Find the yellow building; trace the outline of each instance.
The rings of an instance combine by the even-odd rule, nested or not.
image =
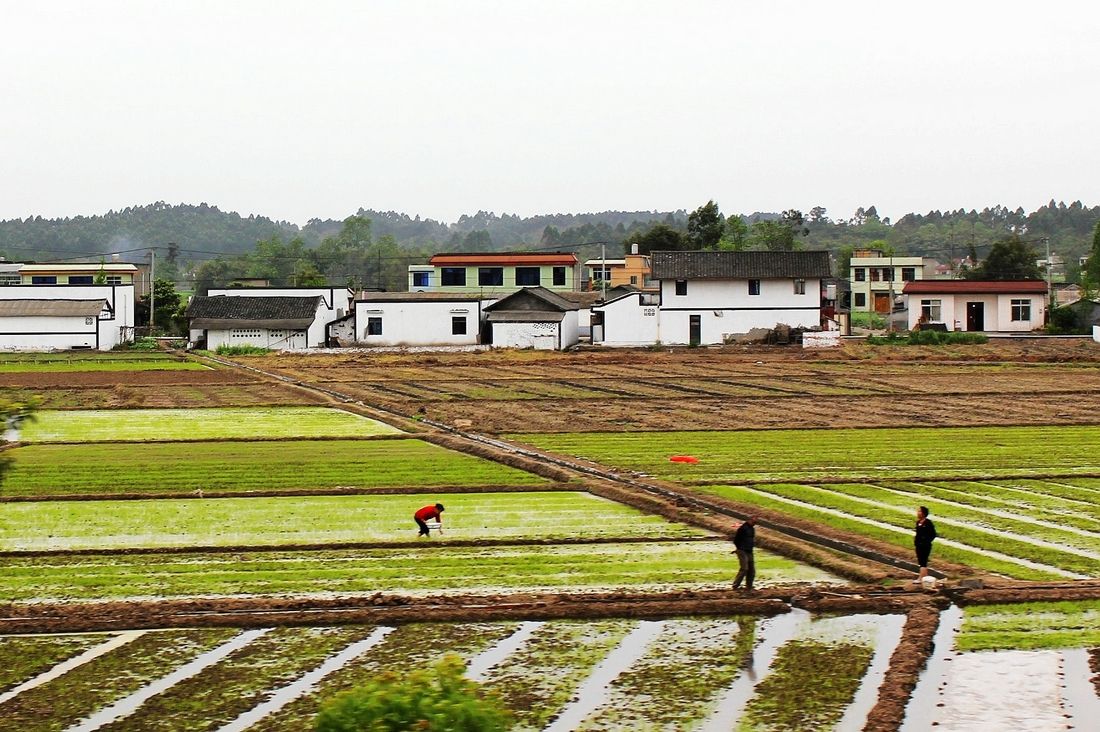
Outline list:
[[[620,259],[591,259],[584,262],[588,283],[588,289],[598,289],[602,282],[608,288],[624,285],[628,285],[643,289],[656,289],[656,284],[651,281],[651,264],[649,255],[629,254]]]

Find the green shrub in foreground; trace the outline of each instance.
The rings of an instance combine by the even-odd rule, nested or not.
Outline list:
[[[981,333],[960,331],[947,331],[920,330],[909,332],[907,337],[894,333],[890,333],[885,336],[872,336],[867,338],[867,343],[874,345],[960,345],[986,344],[989,337]]]
[[[221,356],[237,356],[262,355],[270,353],[270,349],[263,348],[249,345],[234,345],[232,346],[223,344],[218,346],[215,353]]]
[[[316,732],[402,732],[408,730],[422,730],[426,732],[495,732],[510,729],[510,716],[497,699],[481,694],[477,683],[463,677],[464,665],[456,655],[449,655],[431,668],[413,671],[403,676],[392,673],[381,674],[368,684],[335,697],[323,705],[315,723]]]

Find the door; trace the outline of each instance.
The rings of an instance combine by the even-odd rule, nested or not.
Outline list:
[[[689,344],[693,346],[698,346],[701,342],[701,315],[689,315]]]
[[[984,302],[968,302],[966,307],[967,321],[966,331],[984,331]]]
[[[891,311],[891,306],[889,293],[884,293],[876,292],[874,295],[874,312],[881,314],[889,314]]]

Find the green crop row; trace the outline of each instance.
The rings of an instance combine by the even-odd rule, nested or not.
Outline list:
[[[209,367],[194,361],[186,361],[171,359],[104,359],[102,360],[82,360],[68,361],[52,360],[39,362],[27,361],[12,361],[0,362],[0,373],[116,372],[131,371],[198,370],[209,370]]]
[[[955,641],[956,648],[961,651],[1002,650],[1028,650],[1093,647],[1100,645],[1100,600],[1041,603],[1000,604],[966,607],[962,628]]]
[[[399,434],[400,430],[378,421],[337,409],[318,407],[252,407],[240,408],[81,410],[42,411],[22,428],[21,439],[28,443],[61,442],[202,440],[224,438],[361,437],[385,434]]]
[[[297,496],[179,500],[69,501],[0,504],[0,550],[95,549],[147,547],[306,544],[417,540],[412,512],[441,498],[436,494],[405,495]],[[459,494],[445,496],[445,533],[432,541],[497,539],[581,539],[631,537],[674,539],[706,536],[705,532],[581,492],[523,492],[519,493]]]
[[[1016,488],[1008,488],[986,482],[953,481],[938,483],[888,482],[883,486],[912,495],[912,500],[919,503],[928,497],[981,510],[988,510],[1010,512],[1033,518],[1093,532],[1100,530],[1100,503],[1093,505],[1078,501],[1074,502]]]
[[[727,542],[676,542],[623,544],[551,545],[477,548],[416,546],[405,550],[333,550],[302,552],[242,552],[213,554],[93,555],[0,559],[0,596],[10,600],[59,599],[91,599],[248,594],[252,595],[398,592],[443,594],[494,590],[651,588],[658,587],[699,588],[728,586],[736,569]],[[837,582],[836,578],[814,568],[761,551],[757,559],[758,583],[791,582]]]
[[[496,485],[538,485],[547,481],[530,473],[412,439],[376,441],[352,440],[303,441],[56,445],[31,445],[5,453],[14,460],[2,486],[3,495],[42,496],[85,494],[155,493],[208,490],[244,492],[296,489],[463,486]]]
[[[815,480],[834,477],[853,479],[928,479],[978,475],[1023,477],[1050,472],[1070,473],[1100,471],[1100,450],[1082,450],[1083,445],[1100,444],[1100,426],[1045,426],[1033,427],[915,428],[883,429],[773,430],[710,432],[516,434],[512,439],[562,454],[581,457],[622,469],[638,471],[674,480]],[[696,464],[669,462],[669,456],[686,454],[699,458]]]
[[[91,634],[68,636],[0,636],[0,692],[6,691],[48,670],[57,664],[69,658],[77,655],[106,640],[108,635]]]
[[[903,522],[898,521],[896,529],[877,526],[854,516],[838,516],[819,510],[812,505],[800,506],[776,499],[765,490],[773,486],[760,486],[756,488],[741,486],[705,486],[696,490],[732,500],[768,508],[794,517],[818,522],[853,534],[883,541],[912,550],[912,527],[903,528]],[[1020,579],[1045,580],[1062,578],[1062,575],[989,556],[978,552],[941,544],[934,548],[932,563],[939,557],[949,561]],[[876,516],[873,520],[882,521],[882,516]]]

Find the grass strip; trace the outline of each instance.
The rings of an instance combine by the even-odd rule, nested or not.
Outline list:
[[[757,686],[754,696],[746,706],[739,728],[744,731],[792,731],[832,729],[840,720],[847,706],[851,703],[873,656],[873,649],[866,646],[847,643],[825,643],[809,640],[794,640],[779,649],[770,675]]]
[[[772,488],[768,485],[757,488],[741,486],[712,486],[700,487],[695,490],[736,501],[768,508],[794,517],[818,522],[851,533],[887,542],[912,551],[912,536],[911,529],[892,530],[869,524],[854,517],[843,517],[816,510],[811,506],[798,506],[772,498],[763,488]],[[957,547],[940,545],[935,547],[933,562],[936,556],[953,562],[1020,579],[1038,580],[1065,579],[1058,574],[1028,567]]]
[[[1060,523],[1087,531],[1100,531],[1100,518],[1094,518],[1089,514],[1096,513],[1100,516],[1100,505],[1093,511],[1091,506],[1074,505],[1064,500],[1021,489],[1006,489],[996,485],[983,482],[954,481],[941,483],[926,483],[897,482],[883,483],[885,487],[911,494],[916,502],[928,496],[978,509],[988,509],[1023,514],[1032,518]]]
[[[77,635],[43,636],[8,636],[0,637],[0,692],[7,691],[50,669],[60,663],[81,653],[105,641],[109,636],[102,634],[83,634]]]
[[[150,409],[41,411],[21,431],[21,439],[28,443],[67,442],[129,441],[139,442],[230,438],[347,437],[361,437],[385,434],[400,434],[400,430],[375,420],[341,410],[322,407],[263,407],[245,408],[228,407],[208,409]]]
[[[650,542],[625,545],[612,544],[438,549],[411,547],[407,550],[367,550],[218,554],[94,555],[0,560],[0,595],[12,601],[41,599],[74,600],[203,596],[394,592],[448,594],[475,591],[515,590],[715,588],[727,586],[736,570],[727,542]],[[758,582],[840,582],[837,578],[815,568],[765,552],[757,552]]]
[[[1092,472],[1100,468],[1100,451],[1082,452],[1080,445],[1100,444],[1100,426],[1072,426],[799,430],[771,430],[714,432],[514,434],[510,438],[552,451],[675,480],[719,480],[723,479],[812,481],[828,477],[856,479],[926,479],[973,475],[1008,476],[1056,472]],[[697,464],[669,463],[669,455],[686,454],[700,458]],[[1045,446],[1042,451],[1033,450],[1036,443]]]
[[[224,498],[193,500],[56,501],[37,503],[0,503],[0,550],[91,549],[192,546],[240,546],[417,540],[412,512],[441,498],[435,494],[405,495],[285,496],[274,498]],[[669,539],[706,536],[706,532],[582,492],[457,493],[446,496],[445,533],[432,541],[484,539],[649,537]]]
[[[0,732],[50,732],[64,730],[102,708],[134,692],[206,651],[216,647],[237,633],[235,629],[190,629],[149,633],[62,676],[17,696],[0,706]]]
[[[542,478],[508,466],[455,452],[415,439],[377,441],[361,440],[121,444],[35,445],[18,448],[5,453],[13,459],[11,470],[5,477],[3,493],[10,496],[178,492],[205,490],[236,491],[348,487],[535,485],[547,482]]]
[[[106,359],[102,360],[50,361],[37,362],[19,361],[0,362],[0,373],[50,373],[73,372],[115,372],[138,371],[205,371],[211,369],[197,362],[162,359],[137,359],[131,360]]]
[[[343,669],[325,678],[316,692],[301,697],[253,726],[250,732],[297,732],[311,728],[313,720],[324,700],[373,680],[378,675],[385,672],[404,673],[430,665],[438,660],[446,653],[454,653],[467,660],[512,632],[516,625],[505,623],[465,623],[461,624],[412,624],[399,627],[387,636],[383,642],[368,651]]]
[[[962,628],[955,641],[958,651],[1006,650],[1034,650],[1093,647],[1100,645],[1100,600],[966,606]]]

